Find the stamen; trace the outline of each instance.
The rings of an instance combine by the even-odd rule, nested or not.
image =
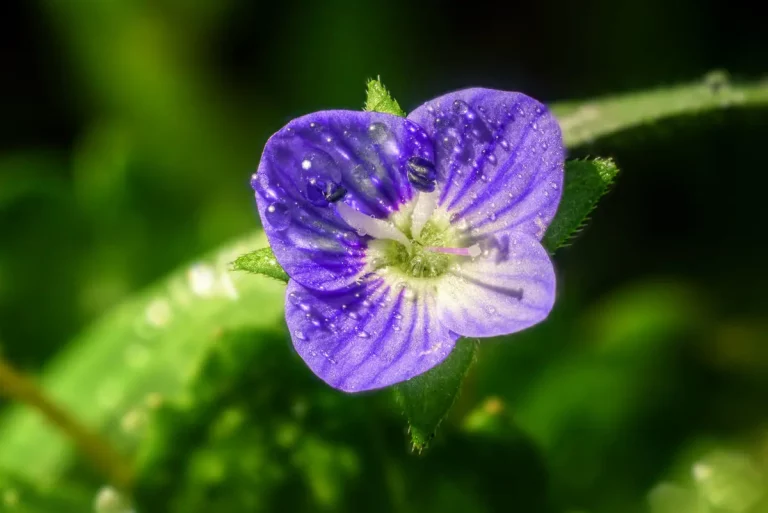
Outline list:
[[[415,205],[412,213],[411,236],[414,240],[418,240],[424,227],[431,217],[436,207],[438,196],[437,191],[428,193],[424,192],[417,192],[416,195]]]
[[[335,204],[339,214],[345,222],[362,234],[366,234],[378,239],[390,239],[399,242],[409,249],[411,246],[411,241],[399,230],[390,222],[383,220],[374,218],[360,212],[343,202],[339,202]]]
[[[466,248],[437,247],[430,247],[424,248],[428,251],[439,253],[449,254],[461,256],[467,256],[473,258],[479,257],[482,252],[478,243]]]
[[[431,192],[435,191],[437,174],[434,163],[421,157],[411,157],[407,162],[407,177],[410,183],[418,190],[424,192]]]

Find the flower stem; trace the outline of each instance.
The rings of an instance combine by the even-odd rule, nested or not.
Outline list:
[[[132,472],[130,464],[112,447],[108,441],[82,424],[49,398],[45,393],[33,380],[17,371],[6,361],[0,356],[0,394],[24,404],[38,411],[45,419],[71,439],[81,452],[91,463],[95,468],[104,473],[113,485],[123,490],[128,490],[132,479]]]

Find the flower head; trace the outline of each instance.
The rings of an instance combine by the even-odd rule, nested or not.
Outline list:
[[[252,183],[263,224],[275,256],[290,277],[286,295],[286,320],[297,352],[318,376],[334,387],[351,393],[383,387],[411,378],[439,364],[451,351],[459,336],[487,337],[513,333],[538,323],[550,313],[555,297],[555,275],[549,256],[540,241],[557,208],[563,181],[564,152],[561,132],[554,117],[542,104],[524,94],[469,88],[431,100],[405,118],[376,112],[322,111],[293,120],[269,140]]]

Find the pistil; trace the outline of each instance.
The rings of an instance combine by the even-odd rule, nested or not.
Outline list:
[[[460,256],[464,256],[474,258],[478,257],[482,252],[478,244],[475,244],[467,248],[445,247],[429,247],[423,248],[427,251],[438,253],[448,254]]]

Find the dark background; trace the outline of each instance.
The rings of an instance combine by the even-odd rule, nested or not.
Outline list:
[[[765,80],[768,49],[764,18],[738,2],[662,1],[507,2],[491,5],[478,2],[279,2],[150,0],[59,1],[3,1],[0,12],[0,351],[20,367],[36,372],[82,328],[114,305],[183,263],[259,225],[248,183],[267,137],[294,116],[326,108],[361,108],[366,78],[379,75],[406,111],[446,91],[472,85],[522,91],[549,103],[701,80],[712,69],[728,69],[732,80]],[[516,406],[516,415],[548,456],[565,503],[586,507],[625,504],[642,496],[703,439],[728,440],[763,466],[768,459],[768,315],[768,283],[765,140],[768,135],[768,117],[762,110],[692,118],[607,139],[574,155],[614,156],[623,173],[579,240],[556,257],[561,297],[548,325],[521,336],[515,347],[489,342],[481,357],[471,397],[499,396]],[[636,340],[649,358],[593,359],[602,345]],[[623,409],[626,425],[580,423],[580,412]],[[605,491],[600,483],[625,467],[619,490]]]

